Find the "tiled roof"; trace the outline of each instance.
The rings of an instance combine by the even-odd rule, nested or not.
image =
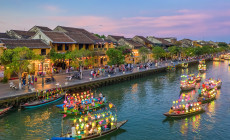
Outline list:
[[[88,37],[82,33],[78,32],[80,33],[71,32],[69,33],[64,33],[67,35],[78,43],[81,44],[94,44],[94,41],[92,40]]]
[[[18,47],[27,47],[32,49],[41,48],[50,48],[50,46],[49,46],[43,42],[39,39],[1,39],[1,42],[4,43],[7,48],[12,49]]]
[[[108,35],[110,36],[116,40],[118,41],[123,38],[124,38],[124,36],[120,36]]]
[[[53,41],[53,43],[74,43],[77,41],[75,41],[68,36],[64,33],[62,32],[48,31],[42,31],[43,33]]]
[[[163,38],[155,38],[160,41],[161,41],[163,45],[168,45],[166,46],[171,45],[172,45],[172,43],[168,41]]]
[[[11,39],[11,37],[5,33],[0,33],[0,38],[4,38]]]
[[[154,44],[153,43],[144,37],[142,36],[136,36],[138,37],[144,41],[145,42],[150,44]]]
[[[59,27],[60,27],[68,32],[81,33],[83,33],[84,34],[92,40],[96,42],[95,43],[99,42],[103,42],[104,41],[100,38],[99,38],[92,33],[91,33],[84,29],[70,27],[58,26]]]
[[[129,39],[124,40],[131,45],[135,47],[134,48],[144,47],[143,46],[143,45],[139,43]]]
[[[44,26],[34,26],[42,30],[43,31],[53,31],[49,28]]]
[[[36,34],[35,32],[24,31],[18,30],[12,30],[12,31],[21,36],[22,36],[22,38],[28,39],[30,37]]]

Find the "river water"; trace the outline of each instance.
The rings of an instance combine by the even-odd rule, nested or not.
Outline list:
[[[177,100],[180,96],[180,75],[184,73],[198,73],[197,65],[191,66],[185,70],[179,69],[174,72],[166,72],[157,74],[150,76],[105,87],[99,89],[106,97],[110,101],[116,106],[118,116],[118,120],[128,120],[128,122],[117,131],[100,139],[107,140],[137,140],[154,139],[158,140],[165,139],[169,140],[192,139],[210,139],[208,140],[230,139],[230,98],[229,94],[230,88],[230,68],[227,61],[223,62],[207,62],[207,72],[202,75],[203,79],[212,77],[222,79],[223,83],[216,100],[206,105],[206,112],[188,118],[173,120],[167,120],[163,114],[169,110],[172,104],[172,101]],[[0,140],[41,140],[61,135],[62,115],[58,113],[59,109],[54,106],[62,102],[61,100],[60,102],[44,107],[38,109],[26,110],[19,110],[11,112],[0,118]],[[64,133],[67,128],[68,119],[64,119],[63,123]],[[187,94],[196,95],[195,90]]]

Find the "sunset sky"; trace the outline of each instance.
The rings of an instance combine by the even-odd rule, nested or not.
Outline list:
[[[164,37],[176,37],[179,39],[188,38],[192,39],[207,40],[230,42],[230,0],[0,0],[0,32],[4,32],[11,29],[23,30],[27,30],[35,25],[46,26],[52,29],[58,25],[74,27],[80,28],[84,28],[91,32],[108,35],[108,34],[117,35],[123,35],[127,37],[132,37],[136,35]]]

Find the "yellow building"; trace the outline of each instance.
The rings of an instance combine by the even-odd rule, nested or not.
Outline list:
[[[9,49],[13,49],[17,47],[27,47],[32,50],[35,54],[40,55],[47,55],[50,51],[51,47],[50,46],[46,44],[42,41],[38,39],[1,39],[1,43],[4,48]],[[42,71],[41,61],[36,61],[32,60],[31,63],[30,67],[29,65],[30,72],[35,74],[35,75],[40,71]],[[44,71],[50,71],[51,66],[49,62],[49,60],[45,60],[44,67]],[[1,48],[3,47],[0,47],[0,51],[1,53]]]

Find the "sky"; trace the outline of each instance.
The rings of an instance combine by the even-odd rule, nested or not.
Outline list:
[[[230,42],[230,0],[0,0],[0,32],[4,32],[11,29],[18,30],[28,30],[35,25],[46,26],[52,29],[59,25],[70,27],[83,28],[91,32],[106,35],[123,35],[127,37],[132,37],[136,35],[163,37],[176,37],[179,39],[187,38],[195,40],[218,41]]]

